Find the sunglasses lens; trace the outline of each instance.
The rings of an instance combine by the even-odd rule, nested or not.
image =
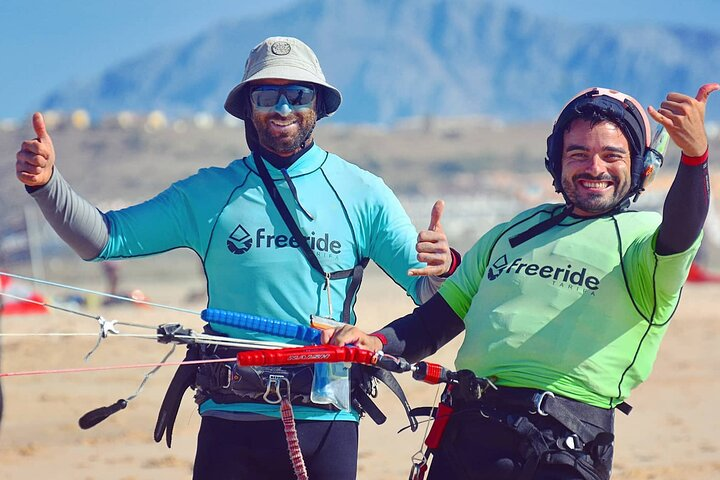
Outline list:
[[[275,105],[279,97],[279,92],[276,90],[268,90],[261,88],[257,88],[251,93],[251,97],[254,105],[258,107],[271,107]]]
[[[289,103],[294,106],[300,106],[309,105],[312,101],[314,97],[314,89],[302,86],[287,86],[285,93]]]
[[[256,87],[251,94],[251,98],[255,106],[268,108],[276,105],[283,94],[290,105],[299,107],[310,105],[315,97],[315,92],[313,88],[297,85],[283,85],[281,86],[270,85]]]

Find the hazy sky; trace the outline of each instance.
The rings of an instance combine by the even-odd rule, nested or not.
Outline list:
[[[196,0],[123,0],[115,2],[107,0],[0,0],[0,118],[21,118],[31,113],[50,90],[72,79],[82,79],[97,73],[120,61],[162,44],[185,40],[220,21],[260,15],[298,3],[302,4],[304,0],[210,0],[203,2]],[[494,0],[500,2],[517,5],[530,12],[580,23],[627,23],[686,24],[720,31],[720,0]]]
[[[720,1],[716,0],[596,0],[592,1],[580,0],[494,0],[499,3],[512,4],[539,15],[550,16],[580,23],[586,23],[643,24],[647,23],[677,25],[686,25],[720,31]]]

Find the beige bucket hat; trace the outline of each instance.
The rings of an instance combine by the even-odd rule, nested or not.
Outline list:
[[[281,79],[293,81],[313,83],[321,87],[320,103],[317,108],[318,118],[331,115],[337,110],[342,100],[340,91],[328,83],[325,78],[318,60],[312,49],[297,38],[289,37],[269,37],[252,49],[247,60],[242,80],[229,94],[224,105],[225,110],[235,117],[245,120],[249,117],[248,83],[264,79]]]

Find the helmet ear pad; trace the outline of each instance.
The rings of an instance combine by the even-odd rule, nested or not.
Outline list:
[[[561,171],[562,167],[561,162],[562,157],[561,153],[563,141],[562,134],[558,134],[556,131],[557,124],[553,127],[553,131],[547,138],[547,147],[545,161],[545,167],[551,175],[553,179],[553,185],[556,192],[562,192],[561,177]]]
[[[639,153],[633,152],[631,155],[631,188],[629,194],[633,195],[638,194],[643,191],[645,185],[646,175],[644,155]]]

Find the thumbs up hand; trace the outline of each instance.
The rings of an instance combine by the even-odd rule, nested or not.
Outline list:
[[[675,144],[680,148],[685,155],[692,157],[698,157],[704,155],[708,145],[704,122],[707,99],[712,92],[720,89],[720,84],[712,83],[703,85],[699,90],[695,98],[679,93],[669,93],[658,110],[652,107],[648,107],[648,112],[654,120],[664,126]]]
[[[452,256],[447,239],[440,222],[444,209],[444,201],[438,200],[434,205],[431,214],[431,219],[428,229],[422,231],[418,234],[416,248],[418,253],[417,257],[418,261],[426,263],[428,265],[422,268],[409,270],[407,275],[414,276],[441,275],[447,272],[450,268],[452,264]]]
[[[35,139],[23,141],[20,151],[16,153],[16,176],[23,183],[28,186],[41,186],[46,184],[50,179],[52,175],[55,158],[55,153],[51,138],[47,132],[42,114],[36,112],[32,118],[33,127],[36,135]]]

